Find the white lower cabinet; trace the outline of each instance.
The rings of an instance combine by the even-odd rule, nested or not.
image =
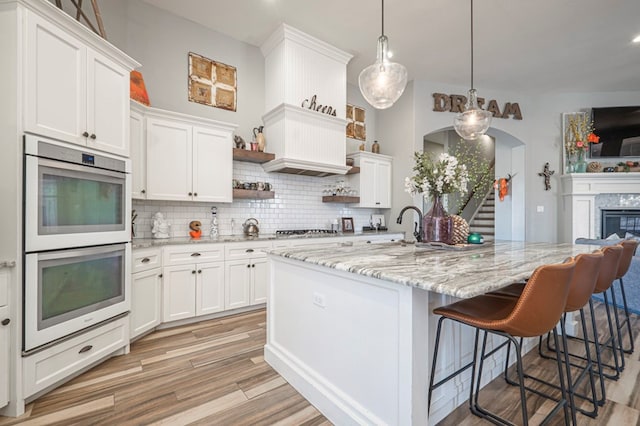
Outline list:
[[[9,316],[9,287],[11,274],[7,268],[0,270],[0,407],[7,406],[9,399],[9,362],[10,332],[11,320]]]
[[[160,324],[161,320],[161,303],[162,281],[162,273],[160,267],[146,271],[133,273],[131,282],[132,287],[131,296],[131,319],[130,337],[134,338],[154,328]]]
[[[167,322],[209,314],[224,310],[224,262],[212,262],[210,263],[198,263],[183,265],[169,266],[163,267],[163,322]]]
[[[226,261],[226,271],[227,279],[225,289],[225,309],[233,309],[257,304],[266,303],[268,283],[268,266],[267,259],[263,257],[243,260]]]
[[[225,292],[225,309],[232,309],[259,304],[266,302],[268,283],[268,264],[265,250],[271,247],[271,242],[258,242],[254,243],[244,243],[228,244],[225,250],[225,271],[226,275]]]
[[[129,319],[124,317],[101,326],[29,356],[23,358],[23,377],[24,397],[27,398],[65,379],[73,374],[122,348],[127,346],[129,341]]]
[[[162,257],[160,248],[149,248],[147,249],[137,249],[132,252],[131,309],[130,320],[131,318],[130,337],[134,338],[154,328],[160,324],[162,317],[161,313],[162,287]]]

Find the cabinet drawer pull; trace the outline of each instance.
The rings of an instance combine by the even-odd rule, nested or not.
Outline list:
[[[145,194],[146,192],[145,188],[144,190],[143,188],[141,191],[142,194]]]
[[[83,138],[84,137],[88,137],[89,135],[90,134],[86,131],[82,133]]]
[[[252,266],[249,264],[247,264],[247,268],[250,268]]]
[[[93,141],[94,140],[98,137],[94,134],[91,134],[90,137]]]
[[[196,196],[197,198],[198,194],[197,191],[196,193],[195,191],[194,196]]]
[[[4,326],[6,326],[10,324],[11,320],[8,318],[4,318],[6,319],[2,320],[1,324]]]
[[[246,249],[245,252],[248,253],[253,253],[254,251],[254,249]]]
[[[378,205],[382,204],[379,202],[374,203],[377,205]]]
[[[198,274],[201,274],[202,272],[202,270],[198,270]]]
[[[190,192],[189,191],[188,196],[192,196],[193,194],[194,193]]]
[[[147,257],[146,257],[142,259],[141,262],[142,263],[146,263],[150,262],[150,259]]]
[[[371,244],[371,241],[369,240],[366,241],[367,244]]]
[[[192,274],[196,274],[196,270],[192,270]]]
[[[255,264],[252,264],[251,267],[254,268],[255,268]]]
[[[197,257],[201,256],[201,253],[195,252],[191,254],[191,257]]]
[[[163,277],[163,274],[159,274],[158,277],[161,278]]]
[[[85,346],[79,350],[78,354],[84,353],[89,351],[94,347],[91,345],[87,345]]]

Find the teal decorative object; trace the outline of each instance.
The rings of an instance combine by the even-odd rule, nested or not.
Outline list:
[[[484,239],[481,234],[477,233],[472,233],[468,235],[467,241],[468,243],[473,244],[482,244],[484,243]]]

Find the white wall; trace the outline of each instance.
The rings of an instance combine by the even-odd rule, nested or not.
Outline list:
[[[517,197],[524,197],[524,212],[513,209],[511,226],[515,236],[524,228],[524,238],[529,241],[558,241],[559,201],[559,177],[562,172],[562,152],[561,113],[594,107],[638,104],[640,92],[628,92],[549,95],[545,94],[513,93],[490,90],[484,90],[479,86],[479,94],[486,99],[496,99],[501,109],[505,102],[518,102],[523,115],[523,120],[503,119],[493,119],[489,134],[496,137],[496,143],[500,144],[500,135],[506,133],[524,144],[523,148],[516,148],[512,153],[511,162],[522,162],[525,167],[512,169],[512,173],[518,173],[513,189]],[[413,145],[409,144],[403,151],[411,151],[422,144],[423,135],[451,126],[454,117],[453,113],[433,111],[433,93],[465,94],[468,88],[452,86],[428,81],[415,81],[413,87],[413,102],[415,106],[415,128],[413,132]],[[537,175],[548,161],[551,169],[556,171],[551,180],[552,190],[545,191],[542,178]],[[395,123],[387,118],[384,111],[378,115],[378,123],[396,127]],[[403,190],[398,182],[394,181],[394,192]],[[537,212],[537,206],[544,206],[544,212]],[[394,209],[399,207],[394,200]]]

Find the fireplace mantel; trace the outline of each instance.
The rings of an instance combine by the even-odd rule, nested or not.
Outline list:
[[[596,231],[600,218],[600,209],[596,208],[596,196],[604,194],[640,194],[640,173],[633,172],[631,173],[585,173],[569,174],[561,176],[561,189],[562,201],[560,238],[564,242],[573,242],[577,238],[601,238]],[[625,207],[618,205],[607,206],[614,208]]]

